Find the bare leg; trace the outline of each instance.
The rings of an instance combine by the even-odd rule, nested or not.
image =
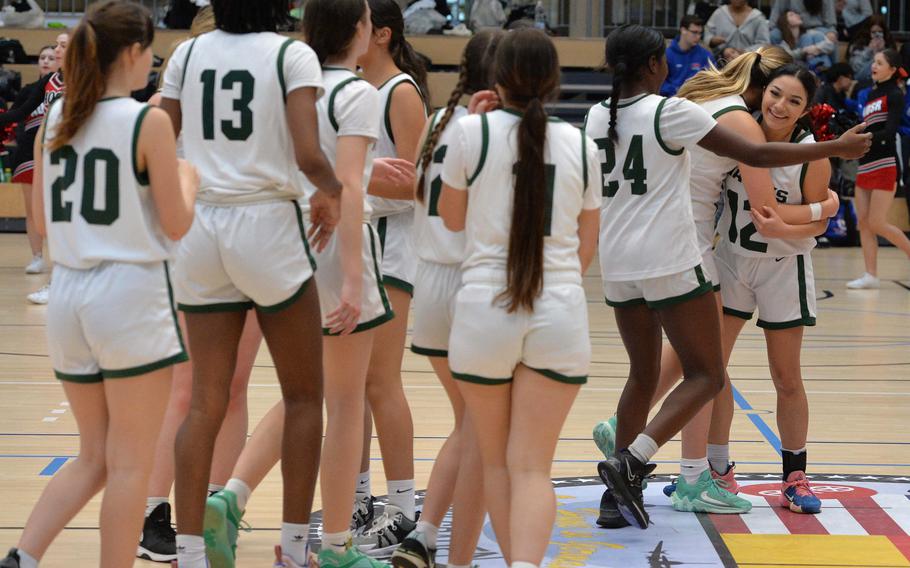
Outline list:
[[[327,425],[323,451],[320,487],[323,505],[323,527],[325,533],[338,533],[346,531],[350,528],[352,508],[361,456],[362,433],[358,427],[362,423],[356,418],[363,416],[366,377],[375,335],[378,330],[392,323],[384,324],[377,329],[340,337],[324,337],[324,361],[326,378],[325,395],[327,414]]]
[[[457,384],[465,402],[467,410],[476,432],[484,432],[477,436],[483,466],[484,492],[486,508],[489,512],[498,543],[507,564],[511,564],[511,498],[510,479],[507,463],[507,454],[510,420],[512,383],[492,386],[459,381]]]
[[[856,208],[857,220],[860,232],[861,243],[865,267],[866,272],[872,275],[877,275],[877,259],[878,245],[877,236],[872,228],[869,215],[870,211],[871,195],[876,191],[864,189],[857,187],[855,192],[854,203]]]
[[[804,448],[806,444],[809,416],[809,408],[801,374],[800,354],[804,327],[796,327],[791,329],[777,330],[764,330],[768,351],[768,357],[771,374],[777,393],[777,423],[781,438],[782,447],[794,450]]]
[[[525,561],[540,567],[550,541],[550,537],[556,518],[556,500],[550,475],[554,454],[561,430],[581,386],[556,382],[520,364],[516,369],[512,393],[512,408],[507,457],[511,488],[511,528],[510,549],[513,561]]]
[[[142,531],[145,505],[144,493],[147,488],[155,453],[154,446],[166,410],[172,370],[167,368],[133,378],[106,380],[104,384],[109,420],[106,448],[107,480],[101,507],[100,523],[101,541],[101,568],[118,568],[132,565],[135,559],[136,547],[136,535]],[[142,408],[142,413],[136,412],[136,408]]]
[[[725,445],[729,444],[730,432],[734,414],[734,404],[731,379],[725,370],[725,378],[724,387],[714,400],[708,442],[712,444]],[[722,318],[723,346],[724,366],[727,367],[736,341],[747,320],[724,314]]]
[[[61,383],[78,426],[79,436],[79,457],[65,465],[48,483],[31,512],[17,546],[38,560],[43,557],[51,543],[67,524],[85,505],[95,495],[104,487],[106,476],[106,446],[109,419],[103,384]],[[135,534],[130,541],[133,545],[131,552],[135,552]]]
[[[403,390],[401,372],[407,328],[410,295],[397,288],[385,286],[396,317],[376,330],[375,339],[376,348],[372,351],[366,385],[367,396],[376,426],[376,430],[382,452],[386,478],[390,480],[414,480],[413,435],[413,423],[408,403]]]
[[[43,237],[36,231],[34,224],[34,214],[32,208],[32,184],[21,184],[23,196],[25,204],[26,220],[26,231],[31,251],[33,256],[39,256],[43,254]]]
[[[617,411],[616,448],[625,449],[646,426],[651,402],[655,397],[655,392],[660,371],[660,351],[662,339],[660,325],[657,313],[642,305],[614,309],[614,314],[622,340],[630,359],[629,379],[626,383],[620,398]]]
[[[209,313],[187,313],[186,318],[190,348],[194,359],[192,396],[188,414],[176,437],[176,467],[180,474],[176,479],[175,492],[178,532],[184,535],[202,536],[204,510],[215,440],[222,424],[229,401],[230,383],[234,374],[239,342],[246,317],[245,312],[213,312]]]
[[[316,283],[311,281],[301,296],[291,305],[277,312],[258,311],[259,323],[275,364],[285,404],[285,421],[282,445],[283,519],[284,523],[309,524],[319,466],[320,448],[322,440],[323,379],[321,322]]]
[[[887,216],[894,199],[895,191],[869,191],[870,199],[868,215],[868,220],[871,230],[883,237],[910,257],[910,241],[903,232],[899,228],[887,221]]]
[[[285,416],[284,400],[279,400],[266,414],[257,425],[250,438],[249,442],[244,448],[230,477],[242,480],[251,490],[255,490],[268,474],[280,460]]]

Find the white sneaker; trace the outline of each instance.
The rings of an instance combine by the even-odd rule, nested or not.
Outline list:
[[[880,281],[878,277],[868,273],[864,273],[860,278],[851,281],[846,284],[847,289],[878,289],[880,286]]]
[[[27,296],[28,301],[34,304],[42,305],[46,305],[48,303],[49,297],[50,284],[46,284],[38,290],[28,295]]]
[[[44,261],[42,256],[36,254],[31,261],[25,268],[25,272],[28,274],[37,274],[45,272],[47,267]]]

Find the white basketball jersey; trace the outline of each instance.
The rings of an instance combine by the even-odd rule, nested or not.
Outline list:
[[[713,241],[716,206],[721,197],[724,178],[737,166],[737,161],[731,158],[722,157],[708,150],[697,146],[691,149],[691,170],[690,187],[694,219],[699,231],[698,235],[700,251],[710,250]],[[739,111],[749,112],[744,100],[738,95],[732,95],[696,104],[698,104],[716,120],[728,112]]]
[[[414,156],[398,156],[392,131],[391,118],[391,108],[392,96],[394,89],[403,83],[411,83],[420,92],[419,87],[412,77],[403,72],[391,78],[378,88],[382,115],[382,122],[376,146],[376,158],[399,158],[411,160]],[[413,200],[403,200],[383,198],[370,195],[369,198],[374,218],[382,217],[411,210],[415,207]]]
[[[735,168],[724,181],[725,208],[718,224],[718,231],[725,242],[736,254],[751,257],[783,257],[804,254],[812,250],[816,245],[816,240],[811,237],[799,239],[769,239],[758,233],[751,219],[749,199],[738,168]],[[803,203],[803,184],[809,164],[804,164],[770,169],[776,200],[782,204],[798,205]],[[802,144],[813,144],[815,140],[811,133],[797,129],[790,141]]]
[[[105,261],[140,263],[163,261],[171,257],[172,243],[162,232],[150,191],[147,171],[137,171],[136,146],[142,122],[149,107],[130,98],[101,99],[88,120],[67,145],[53,151],[46,147],[43,153],[43,186],[46,222],[50,252],[55,262],[73,269],[89,269]],[[47,116],[45,138],[46,145],[52,140],[61,118],[65,98],[52,106]]]
[[[617,115],[618,140],[614,143],[608,136],[610,118],[609,101],[596,105],[588,112],[585,131],[596,143],[600,151],[603,197],[600,232],[600,253],[602,276],[605,281],[627,281],[660,277],[685,271],[699,264],[701,257],[697,244],[689,186],[690,168],[688,149],[692,148],[717,124],[708,113],[691,101],[647,94],[620,100]]]
[[[296,198],[302,194],[302,174],[298,168],[285,109],[286,94],[305,87],[322,88],[321,71],[316,54],[303,43],[272,33],[230,34],[217,30],[183,43],[177,48],[167,67],[162,97],[180,101],[185,157],[198,168],[201,180],[198,201],[215,204],[238,204]]]
[[[362,182],[365,197],[373,165],[375,142],[379,134],[380,123],[379,108],[379,95],[374,87],[347,68],[327,66],[323,68],[323,79],[326,94],[317,103],[320,143],[322,151],[334,167],[337,165],[337,146],[338,138],[344,136],[356,136],[368,138],[372,141],[366,156]],[[306,199],[300,202],[305,211],[309,211],[309,200],[318,190],[305,176],[303,180]],[[364,209],[364,220],[369,222],[371,215],[369,200],[365,198]]]
[[[456,106],[432,153],[432,160],[424,176],[423,202],[415,202],[415,231],[418,256],[423,261],[445,264],[461,263],[464,259],[465,241],[465,232],[453,232],[447,229],[438,211],[438,203],[442,188],[442,177],[443,163],[452,139],[455,123],[469,113],[464,106]],[[446,109],[441,109],[432,116],[428,132],[431,132],[441,119]]]
[[[471,280],[504,281],[507,266],[515,186],[515,171],[519,167],[517,134],[521,115],[511,110],[500,110],[481,115],[469,115],[459,120],[453,127],[452,137],[445,158],[442,176],[444,183],[455,189],[468,189],[468,203],[466,223],[466,259],[463,265],[465,282]],[[578,229],[578,217],[583,209],[599,209],[600,203],[596,149],[588,138],[576,128],[560,120],[551,118],[547,126],[544,152],[549,199],[546,204],[548,215],[544,243],[544,272],[563,281],[581,282]]]

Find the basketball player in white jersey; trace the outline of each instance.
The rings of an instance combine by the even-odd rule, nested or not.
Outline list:
[[[468,114],[469,109],[460,105],[462,98],[469,94],[476,108],[499,98],[493,92],[493,63],[502,32],[489,30],[477,33],[467,44],[461,59],[458,82],[445,107],[432,115],[417,160],[421,174],[415,196],[415,239],[419,260],[415,287],[413,332],[410,350],[416,354],[427,356],[451,403],[454,415],[454,428],[437,455],[428,483],[420,518],[414,531],[403,540],[390,560],[398,568],[433,568],[439,528],[451,504],[453,510],[452,533],[449,545],[447,565],[462,568],[470,566],[483,522],[482,472],[476,435],[466,412],[464,401],[449,371],[448,348],[456,295],[461,285],[461,264],[465,257],[465,237],[463,232],[454,233],[446,228],[439,212],[443,164],[459,120]]]
[[[207,555],[212,566],[234,566],[233,540],[241,512],[228,493],[205,503],[213,442],[223,419],[246,310],[254,308],[275,364],[286,407],[283,447],[284,508],[281,541],[283,548],[306,538],[318,466],[322,425],[322,385],[321,340],[317,290],[310,281],[315,267],[297,199],[302,196],[304,173],[319,189],[310,201],[314,249],[323,249],[338,219],[341,186],[319,146],[316,102],[322,92],[321,70],[314,52],[304,44],[274,33],[287,14],[284,1],[215,0],[212,4],[217,29],[179,46],[166,71],[161,107],[169,112],[176,130],[183,132],[186,157],[200,168],[201,184],[195,224],[181,245],[177,266],[177,300],[185,314],[194,361],[194,385],[190,412],[176,439],[176,489],[178,568],[204,567]],[[203,537],[203,510],[211,546],[206,552]]]
[[[621,336],[631,359],[630,376],[619,403],[616,445],[622,451],[597,467],[626,521],[646,529],[649,520],[642,501],[641,482],[654,467],[646,462],[720,391],[724,383],[720,329],[713,298],[709,294],[713,286],[702,270],[689,192],[690,163],[686,149],[699,145],[713,153],[758,167],[798,162],[805,157],[786,144],[759,144],[743,139],[718,124],[704,109],[686,100],[656,96],[667,72],[664,39],[657,31],[637,25],[625,25],[612,33],[607,44],[607,60],[613,72],[613,96],[608,103],[594,106],[587,117],[587,130],[601,149],[604,205],[601,220],[600,256],[605,298],[614,311]],[[680,358],[685,380],[673,390],[650,424],[647,411],[657,386],[661,344],[661,327]],[[849,155],[855,145],[865,150],[869,137],[853,131],[827,148],[807,148],[813,159],[827,157],[831,152]]]
[[[557,92],[560,74],[556,50],[550,39],[539,30],[527,29],[509,32],[497,47],[495,81],[504,109],[463,118],[454,125],[443,168],[440,213],[449,230],[465,230],[466,244],[462,289],[458,292],[449,345],[449,363],[478,435],[483,464],[485,500],[504,559],[513,567],[528,568],[541,565],[557,511],[549,472],[560,431],[575,398],[587,378],[591,354],[586,301],[581,278],[595,254],[600,199],[596,148],[576,127],[548,117],[543,104]]]
[[[181,238],[193,223],[193,203],[198,179],[191,167],[177,161],[174,136],[165,113],[130,99],[130,93],[146,84],[151,65],[154,30],[150,13],[139,4],[120,0],[93,3],[76,29],[64,65],[68,86],[67,96],[52,105],[36,138],[35,203],[37,229],[46,236],[55,261],[54,282],[47,313],[49,352],[56,376],[60,379],[80,432],[79,458],[69,462],[47,485],[24,528],[18,544],[0,563],[3,568],[35,568],[54,539],[91,498],[104,488],[100,519],[100,567],[132,566],[136,536],[142,528],[143,501],[154,454],[154,445],[167,402],[172,366],[187,358],[177,326],[168,269],[174,241]]]
[[[764,330],[772,379],[777,391],[777,422],[781,438],[783,469],[780,505],[798,513],[819,513],[822,501],[813,493],[805,473],[807,460],[806,445],[809,416],[808,403],[801,376],[800,355],[804,326],[815,326],[816,304],[815,285],[810,251],[817,245],[811,232],[799,238],[767,238],[757,231],[756,222],[763,222],[768,213],[752,205],[738,168],[727,177],[725,184],[725,208],[717,227],[722,239],[718,245],[717,263],[722,289],[725,328],[732,337],[731,344],[757,309],[758,315],[757,325]],[[761,103],[763,132],[769,141],[788,141],[802,146],[815,144],[814,136],[799,123],[806,114],[816,90],[815,76],[798,65],[786,65],[772,74]],[[779,203],[794,204],[809,203],[816,207],[826,198],[831,164],[825,159],[808,163],[771,169],[771,176]]]
[[[413,423],[402,385],[401,372],[407,328],[407,319],[417,266],[417,258],[413,238],[413,183],[398,185],[371,183],[369,190],[373,223],[382,244],[381,270],[387,295],[397,317],[377,330],[367,378],[367,397],[380,443],[390,499],[385,516],[374,518],[369,470],[371,424],[368,414],[365,418],[364,440],[354,517],[354,529],[362,534],[355,536],[355,544],[376,551],[379,542],[399,543],[410,531],[416,518],[414,490]],[[426,71],[422,62],[404,37],[404,22],[401,9],[395,0],[369,0],[373,30],[369,51],[358,60],[365,79],[379,90],[381,122],[376,148],[376,158],[393,157],[411,160],[417,155],[420,136],[426,122]],[[400,512],[400,523],[395,522]]]
[[[708,404],[682,431],[681,482],[666,487],[663,491],[671,496],[671,504],[679,511],[722,513],[743,513],[752,508],[750,502],[730,495],[738,492],[733,466],[729,464],[729,431],[733,413],[732,391],[725,376],[725,386],[713,404]],[[685,83],[677,95],[697,103],[722,125],[753,142],[764,142],[764,136],[749,110],[759,108],[762,93],[771,72],[793,60],[788,53],[776,47],[768,46],[738,57],[719,70],[713,67],[703,71]],[[696,146],[690,150],[691,160],[690,188],[699,249],[702,256],[701,265],[707,279],[712,281],[718,313],[723,314],[713,250],[716,203],[720,200],[723,181],[729,171],[738,166],[737,162]],[[756,203],[776,206],[769,170],[740,166],[747,188]],[[672,346],[664,345],[662,355],[659,384],[652,405],[672,388],[682,375],[682,369]],[[818,231],[819,222],[813,227],[807,227],[812,215],[809,205],[781,205],[778,210],[793,226],[781,222],[779,231]],[[616,508],[611,495],[605,490],[598,525],[607,528],[617,528],[628,525]],[[606,458],[614,452],[616,417],[595,426],[595,440]],[[838,198],[832,193],[824,205],[824,218],[837,212]],[[724,341],[725,363],[732,347],[731,342]],[[704,438],[711,422],[707,448]],[[684,490],[676,493],[677,485]]]

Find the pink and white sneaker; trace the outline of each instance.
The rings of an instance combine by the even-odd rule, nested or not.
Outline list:
[[[788,476],[787,480],[782,483],[781,490],[780,505],[787,508],[796,513],[815,514],[820,513],[821,505],[820,499],[812,492],[808,479],[803,471],[794,471]]]
[[[735,461],[728,466],[726,473],[721,474],[711,469],[711,475],[720,487],[731,493],[735,494],[739,493],[740,488],[735,479]]]

